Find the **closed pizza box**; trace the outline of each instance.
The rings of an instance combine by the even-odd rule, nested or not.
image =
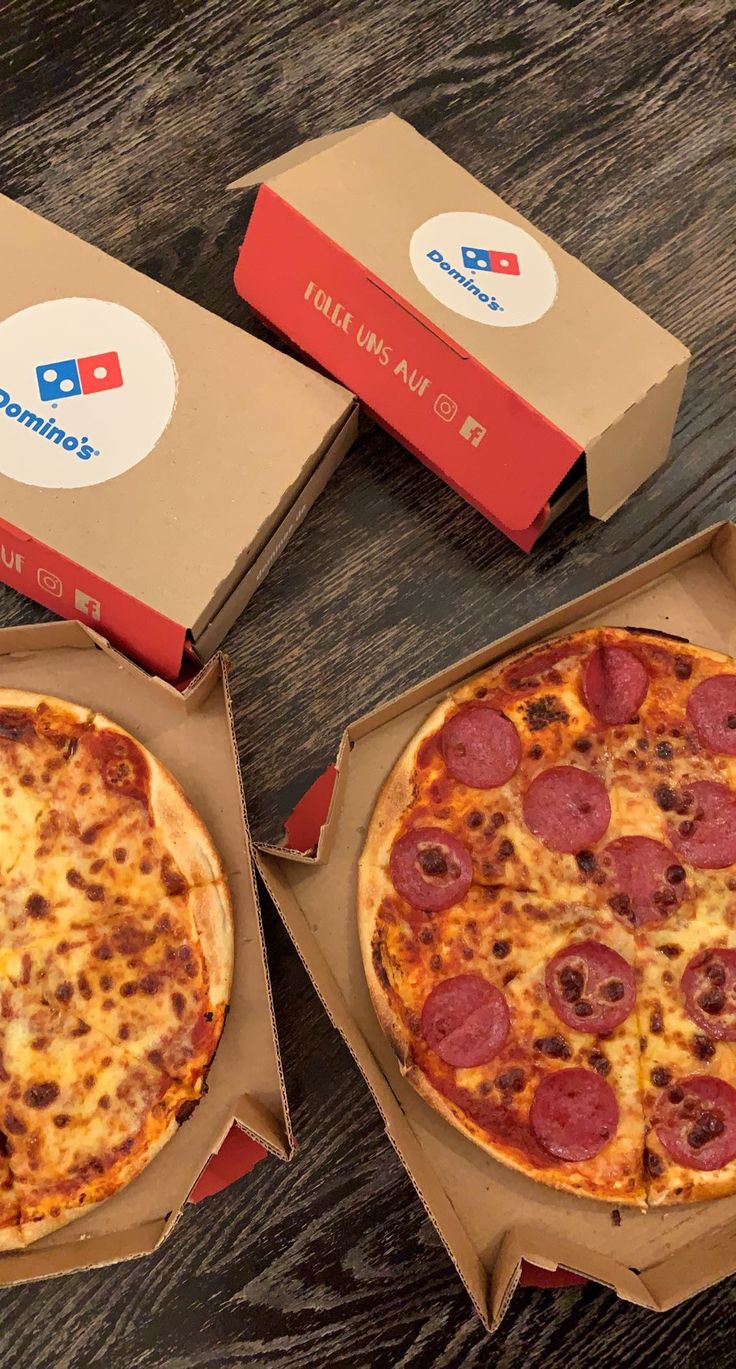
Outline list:
[[[335,764],[333,796],[317,842],[309,856],[285,847],[262,846],[256,854],[261,873],[330,1016],[343,1035],[370,1088],[388,1132],[485,1326],[496,1328],[516,1287],[523,1259],[546,1270],[565,1269],[606,1284],[626,1300],[654,1310],[666,1310],[736,1271],[736,1196],[685,1206],[644,1211],[562,1194],[501,1165],[458,1132],[420,1098],[400,1072],[398,1061],[374,1014],[363,970],[356,920],[357,865],[373,806],[386,775],[425,717],[447,690],[509,652],[554,634],[596,624],[643,627],[673,634],[731,655],[736,655],[736,524],[723,523],[706,530],[638,568],[502,638],[352,724],[345,732]]]
[[[306,143],[233,182],[232,190],[260,185],[235,272],[236,289],[260,315],[351,390],[400,441],[527,551],[557,512],[586,484],[590,514],[605,520],[665,460],[690,360],[688,349],[405,122],[391,115]]]
[[[194,1199],[223,1185],[197,1183],[212,1155],[220,1151],[219,1165],[227,1182],[248,1169],[264,1149],[283,1160],[292,1157],[293,1141],[283,1083],[272,1006],[224,660],[217,654],[184,691],[154,678],[113,649],[104,639],[82,624],[62,622],[0,630],[0,685],[47,693],[102,711],[130,731],[171,770],[205,822],[222,857],[233,899],[235,955],[229,1012],[200,1103],[139,1177],[85,1216],[22,1251],[0,1255],[0,1286],[113,1262],[152,1252],[170,1233],[190,1195]],[[231,1133],[233,1125],[257,1144],[245,1158]]]
[[[0,574],[7,583],[63,617],[86,621],[127,653],[168,679],[177,677],[185,650],[204,659],[213,652],[326,482],[354,438],[355,400],[338,385],[7,199],[0,196],[0,253],[4,266],[0,297]]]

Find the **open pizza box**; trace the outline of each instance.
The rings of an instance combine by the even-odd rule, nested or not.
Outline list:
[[[226,1183],[249,1168],[239,1151],[233,1125],[248,1137],[251,1161],[265,1150],[283,1159],[291,1158],[293,1143],[276,1036],[224,658],[216,655],[183,692],[136,667],[93,631],[78,623],[56,623],[0,630],[0,685],[51,694],[102,711],[130,731],[172,771],[206,824],[223,859],[233,899],[235,952],[230,1008],[201,1102],[161,1151],[136,1179],[90,1213],[23,1251],[0,1256],[0,1284],[9,1284],[109,1263],[152,1252],[169,1234],[189,1197],[216,1191],[222,1182],[206,1185],[199,1179],[211,1156],[219,1151]]]
[[[334,767],[334,787],[327,817],[310,855],[285,847],[260,846],[256,856],[259,869],[330,1016],[343,1035],[370,1088],[392,1140],[485,1326],[498,1326],[517,1283],[523,1259],[548,1270],[563,1268],[610,1286],[624,1299],[654,1310],[666,1310],[736,1270],[736,1196],[706,1203],[644,1212],[591,1200],[561,1194],[499,1164],[459,1133],[426,1104],[400,1074],[398,1062],[374,1015],[363,970],[355,911],[357,865],[371,811],[387,773],[424,718],[449,688],[510,652],[535,641],[585,625],[610,624],[661,630],[732,655],[736,654],[736,525],[722,522],[613,581],[498,640],[347,727]]]

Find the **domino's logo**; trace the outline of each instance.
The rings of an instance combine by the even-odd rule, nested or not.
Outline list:
[[[118,302],[72,296],[43,302],[0,320],[0,473],[30,486],[71,489],[95,485],[123,475],[155,450],[172,418],[177,401],[178,377],[173,358],[163,339],[147,320]]]
[[[42,401],[46,402],[117,389],[124,385],[118,351],[112,351],[95,355],[43,364],[35,368],[39,394]]]
[[[471,271],[493,272],[516,276],[520,276],[520,268],[518,256],[512,252],[501,252],[483,248],[461,246],[462,266]]]
[[[516,223],[491,215],[467,212],[449,212],[437,215],[420,225],[412,235],[409,251],[411,265],[420,283],[439,301],[454,312],[475,322],[502,328],[516,327],[535,322],[553,305],[558,287],[556,270],[549,254],[531,233]]]

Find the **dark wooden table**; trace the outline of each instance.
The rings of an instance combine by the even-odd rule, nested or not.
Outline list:
[[[736,510],[733,449],[735,396],[733,213],[734,9],[724,0],[404,0],[287,0],[168,0],[5,0],[0,5],[1,188],[25,204],[236,323],[250,323],[230,281],[243,221],[243,203],[223,190],[229,178],[304,138],[393,108],[686,342],[696,354],[669,465],[605,526],[590,519],[579,501],[531,556],[526,557],[371,424],[226,641],[233,658],[238,734],[255,835],[273,839],[294,801],[330,760],[346,720],[502,633]],[[625,1305],[603,1288],[519,1293],[496,1338],[487,1339],[383,1131],[362,1079],[332,1028],[272,911],[265,910],[273,981],[299,1152],[290,1168],[269,1160],[231,1189],[188,1211],[163,1249],[152,1259],[0,1293],[2,1366],[170,1366],[225,1365],[578,1366],[618,1357],[627,1364],[733,1364],[736,1304],[730,1281],[662,1317]],[[0,589],[0,623],[21,623],[48,616],[9,590]]]

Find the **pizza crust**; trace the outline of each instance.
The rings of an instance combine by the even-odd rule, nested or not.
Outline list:
[[[22,1222],[17,1229],[19,1233],[19,1243],[22,1248],[26,1248],[72,1222],[88,1215],[100,1206],[100,1202],[94,1202],[74,1208],[65,1209],[55,1216],[48,1216]]]
[[[412,777],[416,755],[424,740],[436,731],[454,704],[449,696],[435,707],[387,777],[376,800],[359,864],[357,910],[359,937],[365,973],[376,1016],[402,1066],[407,1066],[411,1058],[411,1038],[401,1018],[394,1010],[377,974],[373,954],[373,943],[378,908],[387,886],[387,870],[390,853],[400,821],[415,797]]]
[[[223,1014],[230,997],[234,958],[232,901],[228,887],[223,881],[195,888],[190,893],[191,915],[198,933],[201,948],[208,968],[210,1000],[212,1010]]]
[[[130,1157],[100,1177],[96,1184],[84,1183],[85,1192],[97,1192],[98,1196],[91,1201],[75,1205],[72,1194],[65,1195],[66,1201],[53,1193],[43,1200],[53,1207],[60,1207],[60,1212],[22,1221],[19,1228],[22,1245],[26,1246],[39,1240],[75,1220],[85,1217],[104,1202],[113,1197],[142,1173],[177,1131],[180,1124],[177,1120],[175,1110],[184,1099],[177,1092],[176,1103],[172,1102],[170,1115],[162,1129],[147,1142],[142,1142],[138,1149],[134,1149]]]
[[[25,1243],[22,1238],[20,1226],[7,1226],[0,1229],[0,1253],[22,1248]]]
[[[153,754],[136,738],[119,725],[104,715],[96,713],[93,718],[94,730],[118,732],[145,754],[149,769],[150,807],[154,822],[160,830],[182,874],[191,887],[225,879],[222,862],[208,831],[199,815],[173,776]]]
[[[674,1193],[674,1185],[660,1191],[656,1186],[651,1184],[647,1196],[647,1206],[652,1207],[670,1207],[696,1203],[733,1195],[736,1190],[736,1174],[730,1165],[727,1177],[707,1178],[707,1172],[698,1172],[697,1181],[677,1185],[679,1192]]]
[[[513,1150],[487,1140],[481,1131],[464,1122],[452,1108],[447,1100],[432,1084],[422,1070],[412,1067],[403,1073],[415,1090],[452,1125],[495,1159],[529,1178],[536,1179],[542,1172],[547,1186],[563,1191],[601,1201],[623,1205],[642,1206],[641,1197],[636,1193],[628,1194],[610,1186],[608,1190],[598,1182],[593,1188],[584,1174],[572,1169],[568,1174],[554,1167],[552,1160],[549,1170],[537,1171],[518,1157]]]
[[[190,911],[207,965],[213,1010],[222,1010],[229,1000],[233,968],[233,917],[232,902],[221,859],[207,828],[176,780],[154,755],[123,728],[102,714],[95,714],[94,725],[98,730],[112,730],[125,736],[144,752],[149,766],[150,804],[153,819],[189,887]]]
[[[52,710],[68,715],[78,724],[83,727],[91,726],[94,714],[92,709],[51,695],[2,687],[0,691],[0,708],[15,708],[36,713],[41,704]]]

